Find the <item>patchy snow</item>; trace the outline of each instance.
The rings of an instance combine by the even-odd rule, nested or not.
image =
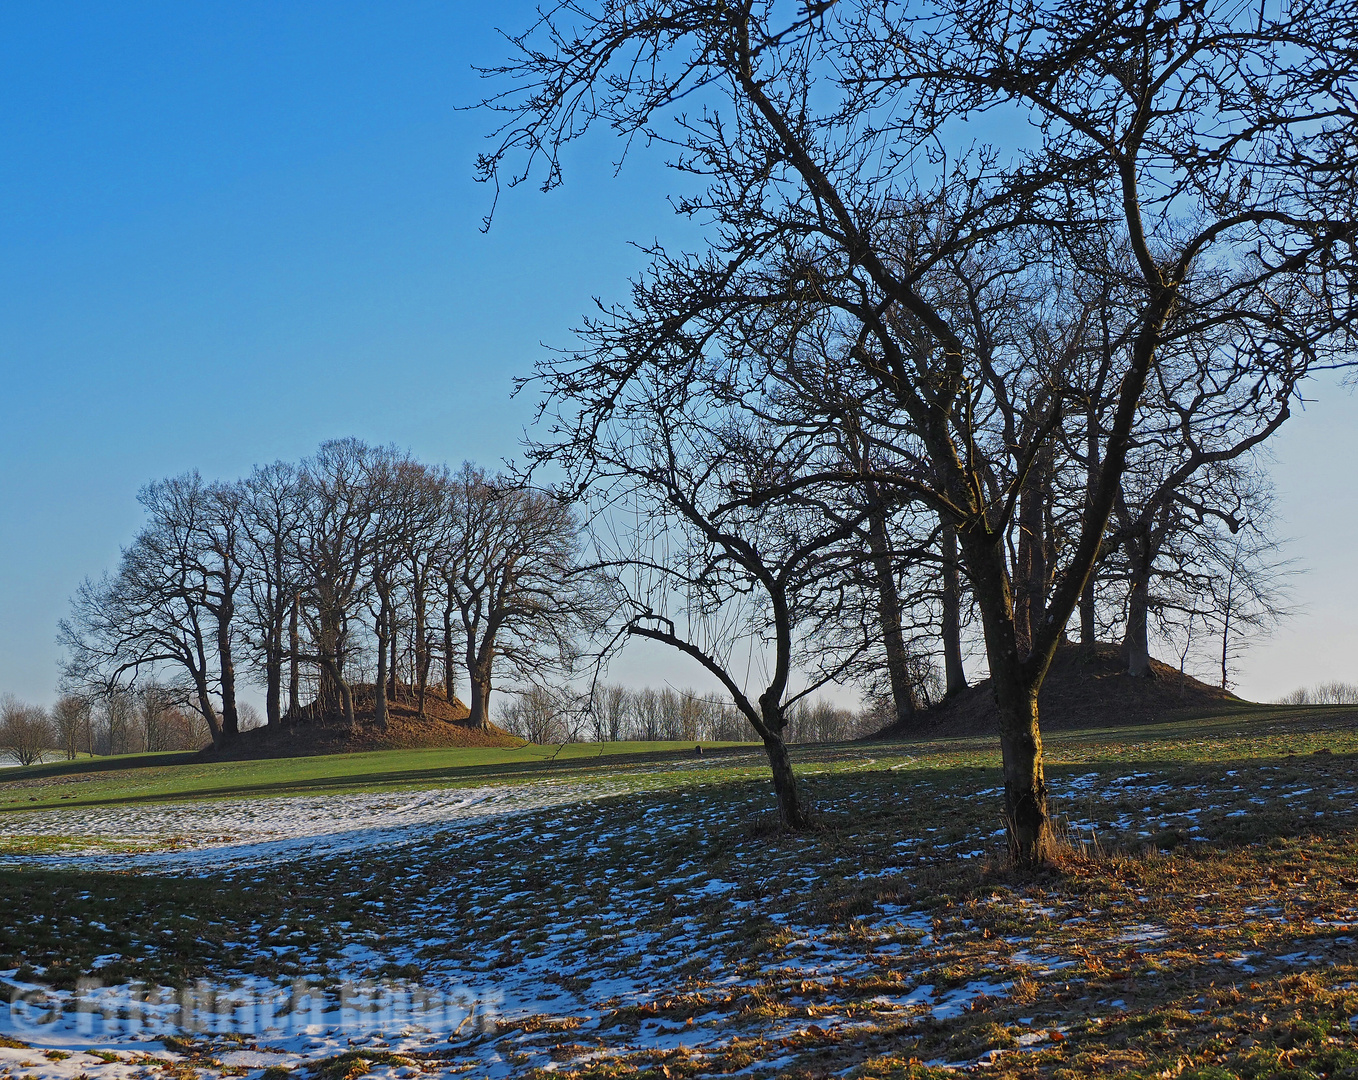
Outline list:
[[[767,785],[746,783],[709,788],[699,778],[666,792],[637,791],[635,781],[606,778],[373,794],[14,813],[4,820],[9,834],[76,841],[72,852],[20,861],[229,880],[241,889],[271,874],[314,872],[323,896],[343,898],[360,911],[335,924],[330,948],[301,953],[300,963],[316,965],[315,986],[251,974],[237,959],[190,988],[96,985],[57,992],[0,970],[17,1001],[0,1015],[0,1032],[41,1048],[0,1050],[0,1072],[42,1080],[138,1080],[161,1062],[214,1077],[296,1067],[354,1051],[386,1055],[371,1068],[375,1080],[396,1080],[439,1069],[500,1078],[604,1058],[674,1052],[715,1060],[738,1045],[759,1044],[758,1071],[793,1068],[799,1046],[870,1030],[917,1031],[1003,1006],[1018,983],[1082,984],[1087,957],[1061,936],[1100,919],[1100,944],[1125,957],[1170,955],[1188,932],[1138,888],[1089,908],[1056,891],[1005,886],[969,902],[910,891],[937,864],[992,856],[1003,848],[1003,830],[953,828],[946,813],[910,818],[866,855],[857,840],[827,845],[809,837],[750,842],[752,818],[769,813]],[[1066,827],[1135,834],[1172,828],[1198,836],[1227,821],[1245,794],[1166,782],[1160,774],[1103,771],[1052,779],[1053,790],[1080,813]],[[223,929],[237,951],[284,953],[289,921],[275,914]],[[979,1065],[1065,1039],[1049,1018],[1025,1018],[1014,1048],[952,1065]],[[1320,964],[1323,955],[1299,941],[1285,958],[1232,950],[1217,957],[1234,974],[1281,960],[1297,966]],[[887,762],[875,771],[920,800],[976,802],[976,792],[939,789]],[[833,805],[847,817],[878,804],[882,794],[844,786]],[[149,934],[92,960],[94,974],[156,944]],[[1354,913],[1339,909],[1307,916],[1318,934],[1352,929]],[[1280,783],[1269,805],[1299,804],[1320,789]],[[1185,911],[1206,926],[1217,893],[1189,896]],[[1277,925],[1295,917],[1278,905],[1258,904],[1243,913]],[[1005,925],[982,942],[979,929],[992,915]],[[110,843],[136,849],[109,855]],[[1122,998],[1098,1006],[1126,1009]]]
[[[406,844],[443,829],[461,828],[566,803],[594,800],[624,790],[623,784],[596,780],[585,783],[500,784],[477,787],[322,796],[299,796],[104,807],[47,809],[6,815],[4,833],[14,838],[58,838],[71,844],[61,855],[19,856],[22,861],[65,865],[96,860],[101,867],[113,864],[150,869],[220,868],[224,865],[268,864],[280,860],[334,855]]]

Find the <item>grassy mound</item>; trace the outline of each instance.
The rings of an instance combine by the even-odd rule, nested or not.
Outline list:
[[[303,709],[298,717],[285,716],[279,728],[263,727],[244,732],[229,746],[205,748],[202,755],[215,759],[237,759],[409,749],[458,747],[518,747],[525,741],[492,724],[484,729],[468,723],[469,709],[456,695],[450,703],[440,687],[427,688],[422,717],[415,690],[400,683],[388,701],[388,722],[385,730],[376,724],[374,684],[357,684],[352,687],[356,724],[353,730],[346,729],[340,716],[321,714],[314,703]]]
[[[1091,648],[1070,643],[1059,647],[1039,695],[1039,714],[1043,732],[1149,724],[1169,720],[1190,710],[1202,715],[1239,707],[1246,703],[1229,692],[1202,682],[1152,658],[1150,678],[1137,678],[1127,675],[1119,646],[1101,643]],[[918,715],[911,725],[890,725],[871,738],[889,738],[906,735],[977,735],[995,732],[999,721],[989,678],[985,679],[940,705]]]

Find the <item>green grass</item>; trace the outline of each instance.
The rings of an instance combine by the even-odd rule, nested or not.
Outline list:
[[[191,753],[145,754],[50,763],[0,772],[0,821],[4,813],[48,808],[295,795],[316,795],[446,787],[609,774],[615,776],[685,767],[692,759],[692,743],[624,742],[609,744],[527,745],[521,748],[439,748],[212,762]],[[1045,738],[1048,764],[1192,762],[1309,754],[1326,748],[1334,753],[1358,752],[1358,709],[1349,706],[1311,707],[1250,706],[1229,712],[1179,716],[1163,723],[1129,728],[1101,728],[1055,733]],[[860,752],[874,745],[884,753],[917,755],[914,769],[949,767],[992,769],[999,764],[997,740],[989,736],[960,739],[907,740],[888,744],[855,744]],[[757,743],[704,745],[705,752],[736,748],[758,751]],[[656,778],[639,786],[650,787],[663,780]]]
[[[527,745],[519,749],[474,747],[382,751],[236,761],[205,761],[194,753],[143,754],[58,762],[6,770],[0,776],[0,813],[58,807],[175,802],[193,799],[231,799],[294,795],[316,795],[461,786],[496,781],[518,781],[640,769],[689,761],[693,756],[693,743],[655,742],[622,742],[605,744]],[[705,753],[748,744],[704,744]]]

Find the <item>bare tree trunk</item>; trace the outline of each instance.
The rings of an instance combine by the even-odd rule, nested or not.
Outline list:
[[[1092,650],[1097,643],[1097,616],[1095,587],[1098,573],[1099,562],[1097,556],[1080,594],[1079,605],[1082,645]],[[1085,499],[1086,511],[1094,500],[1097,483],[1097,473],[1093,465],[1099,458],[1099,422],[1097,410],[1091,405],[1086,414],[1086,441],[1087,469]],[[1099,383],[1100,392],[1102,388],[1102,376]]]
[[[959,536],[970,569],[972,587],[981,612],[990,664],[991,682],[998,710],[1005,793],[1005,811],[1011,856],[1022,866],[1036,866],[1048,860],[1052,844],[1038,717],[1038,689],[1046,670],[1032,670],[1020,654],[1013,600],[999,541],[979,534],[964,533]]]
[[[293,724],[297,723],[300,718],[300,685],[299,654],[300,648],[299,619],[300,597],[294,594],[289,617],[289,704],[288,713]]]
[[[905,727],[911,724],[919,707],[909,675],[908,657],[902,629],[901,610],[886,523],[886,514],[875,484],[869,480],[865,484],[869,505],[869,545],[878,590],[878,609],[897,724]]]
[[[1149,588],[1147,577],[1140,568],[1135,568],[1132,586],[1129,595],[1127,621],[1122,650],[1127,673],[1134,677],[1151,677],[1148,631]]]
[[[1080,612],[1081,638],[1081,644],[1087,648],[1092,648],[1097,642],[1096,607],[1095,590],[1096,571],[1092,571],[1081,592],[1079,607]]]
[[[1237,558],[1233,556],[1227,583],[1227,588],[1223,612],[1222,646],[1221,659],[1221,679],[1220,686],[1222,690],[1228,690],[1229,662],[1229,638],[1234,602],[1234,581],[1237,570]]]
[[[1048,561],[1047,511],[1049,472],[1045,454],[1038,454],[1023,482],[1018,519],[1019,530],[1017,560],[1015,571],[1014,615],[1020,656],[1026,657],[1031,650],[1037,629],[1044,616],[1049,577]]]
[[[280,652],[276,644],[271,644],[265,661],[266,687],[266,725],[272,731],[277,730],[281,724],[281,670],[282,666]]]
[[[386,681],[387,667],[387,642],[391,621],[389,617],[387,600],[383,597],[375,625],[377,640],[377,669],[374,687],[374,711],[376,722],[380,730],[386,731],[388,727],[388,705]]]
[[[397,636],[393,629],[389,636],[390,659],[388,668],[389,674],[389,694],[392,699],[397,698],[398,686],[398,659]]]
[[[1012,675],[995,681],[997,703],[999,710],[1005,793],[1005,807],[1011,856],[1021,865],[1036,865],[1047,861],[1051,854],[1051,836],[1038,716],[1038,694],[1020,677]]]
[[[800,830],[808,825],[808,817],[800,801],[799,794],[787,747],[782,737],[784,717],[769,714],[769,710],[765,707],[763,741],[770,765],[778,806],[780,825],[787,830]]]
[[[230,632],[230,623],[233,612],[230,603],[224,603],[218,615],[217,640],[220,670],[220,693],[222,704],[222,732],[224,740],[228,742],[234,741],[239,736],[239,724],[236,698],[234,660]]]
[[[426,626],[426,599],[422,577],[417,576],[414,590],[413,601],[416,691],[417,715],[421,720],[425,719],[425,704],[430,662],[430,652]]]
[[[963,664],[961,642],[961,588],[956,528],[945,524],[942,529],[942,575],[943,579],[941,633],[945,665],[945,697],[951,697],[968,687]]]
[[[317,643],[320,656],[320,672],[318,704],[320,714],[327,717],[342,709],[342,694],[339,684],[342,680],[339,664],[339,648],[340,628],[336,614],[327,603],[320,612],[320,638]]]
[[[322,655],[321,660],[322,666],[339,698],[344,730],[352,733],[356,728],[356,721],[351,687],[343,676],[338,665],[332,657]]]
[[[1126,625],[1122,653],[1128,675],[1136,677],[1150,677],[1148,630],[1149,589],[1151,537],[1134,534],[1126,540],[1126,550],[1131,578]]]
[[[193,673],[196,695],[200,712],[203,716],[209,728],[210,735],[214,746],[220,746],[223,741],[221,728],[217,714],[212,702],[204,673],[199,669]]]
[[[452,605],[450,601],[444,608],[443,631],[444,682],[445,699],[450,705],[453,701],[455,694],[454,666],[453,657]]]
[[[489,673],[469,672],[470,689],[469,714],[469,723],[473,726],[484,730],[489,727],[488,705],[491,689]]]

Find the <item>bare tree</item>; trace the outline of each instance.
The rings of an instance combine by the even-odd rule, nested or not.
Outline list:
[[[85,580],[73,600],[71,615],[59,625],[59,642],[65,647],[64,680],[71,688],[102,696],[106,703],[143,674],[151,678],[160,673],[181,678],[192,691],[195,706],[208,725],[214,744],[221,740],[222,732],[213,695],[217,681],[213,648],[219,627],[201,603],[201,580],[193,573],[198,557],[188,549],[187,533],[178,532],[153,538],[143,531],[123,554],[117,574],[96,581]]]
[[[297,714],[297,633],[298,595],[301,589],[299,566],[293,556],[292,534],[300,519],[300,491],[297,467],[278,461],[272,465],[255,468],[242,485],[240,508],[243,525],[239,556],[245,569],[243,589],[246,603],[242,613],[249,632],[248,640],[264,680],[266,720],[269,727],[280,725],[283,714],[283,679],[285,662],[290,664],[289,713]]]
[[[884,491],[921,500],[957,531],[961,557],[979,613],[1001,720],[1006,815],[1013,855],[1026,864],[1046,859],[1051,837],[1036,694],[1097,559],[1140,417],[1144,392],[1166,346],[1225,325],[1251,344],[1246,357],[1212,357],[1212,363],[1247,363],[1266,398],[1339,346],[1352,323],[1358,159],[1353,12],[1338,4],[1286,6],[1275,16],[1219,1],[1181,7],[1046,1],[1018,9],[984,0],[946,0],[918,11],[860,0],[804,8],[694,0],[671,5],[565,4],[547,11],[521,39],[493,107],[507,114],[497,148],[481,161],[481,177],[561,181],[560,148],[595,122],[675,148],[675,165],[709,180],[706,191],[678,200],[680,211],[709,224],[710,252],[673,258],[660,250],[630,309],[605,314],[588,361],[545,364],[557,394],[597,424],[626,385],[706,347],[720,332],[736,337],[818,310],[847,324],[839,363],[878,383],[898,416],[897,460],[877,478]],[[998,315],[1002,298],[1025,328],[1048,324],[1049,297],[1059,298],[1068,358],[1088,348],[1093,311],[1116,313],[1102,381],[1113,397],[1082,510],[1059,552],[1030,546],[1016,568],[1006,548],[1016,525],[1033,539],[1052,445],[1076,393],[1050,374],[1075,370],[1069,362],[1035,366]],[[1009,145],[971,150],[966,119],[1002,112]],[[1005,417],[1026,419],[1020,438],[1009,437]]]
[[[46,711],[40,707],[22,703],[11,695],[5,695],[0,701],[0,749],[22,766],[26,766],[41,762],[47,750],[54,748],[56,736]]]
[[[717,680],[762,741],[768,758],[781,822],[788,829],[807,824],[783,734],[792,704],[849,671],[858,657],[852,649],[823,656],[824,664],[795,686],[794,662],[804,641],[825,618],[826,600],[843,574],[843,542],[864,526],[869,510],[820,499],[815,492],[798,491],[795,499],[770,500],[768,489],[822,461],[841,461],[836,431],[816,423],[799,430],[768,422],[775,408],[759,375],[743,372],[723,356],[674,352],[669,362],[619,386],[606,377],[596,383],[609,405],[577,407],[576,383],[566,371],[545,370],[549,407],[556,410],[555,438],[529,448],[536,460],[562,466],[576,494],[590,499],[596,559],[612,580],[622,634],[662,643],[693,659]],[[640,702],[648,737],[675,737],[653,723],[649,698]],[[593,360],[572,361],[571,371],[597,371]],[[754,669],[749,686],[742,669]]]
[[[551,493],[524,487],[465,463],[452,477],[452,528],[448,531],[441,573],[443,584],[457,610],[470,689],[470,722],[483,727],[489,724],[489,704],[497,667],[508,668],[519,681],[538,685],[548,673],[569,671],[576,658],[578,636],[593,629],[599,610],[594,581],[580,564],[579,527],[568,504]]]
[[[367,482],[370,449],[356,438],[327,442],[301,466],[298,523],[292,534],[292,557],[297,562],[306,597],[300,608],[308,629],[312,650],[305,658],[319,666],[321,673],[318,705],[322,715],[342,714],[344,727],[352,731],[356,726],[353,693],[347,668],[352,622],[370,583],[367,563],[375,541],[373,493]]]
[[[87,753],[92,753],[92,702],[86,697],[74,694],[64,694],[58,700],[51,712],[52,721],[57,733],[57,739],[68,760],[74,760],[83,746]]]

